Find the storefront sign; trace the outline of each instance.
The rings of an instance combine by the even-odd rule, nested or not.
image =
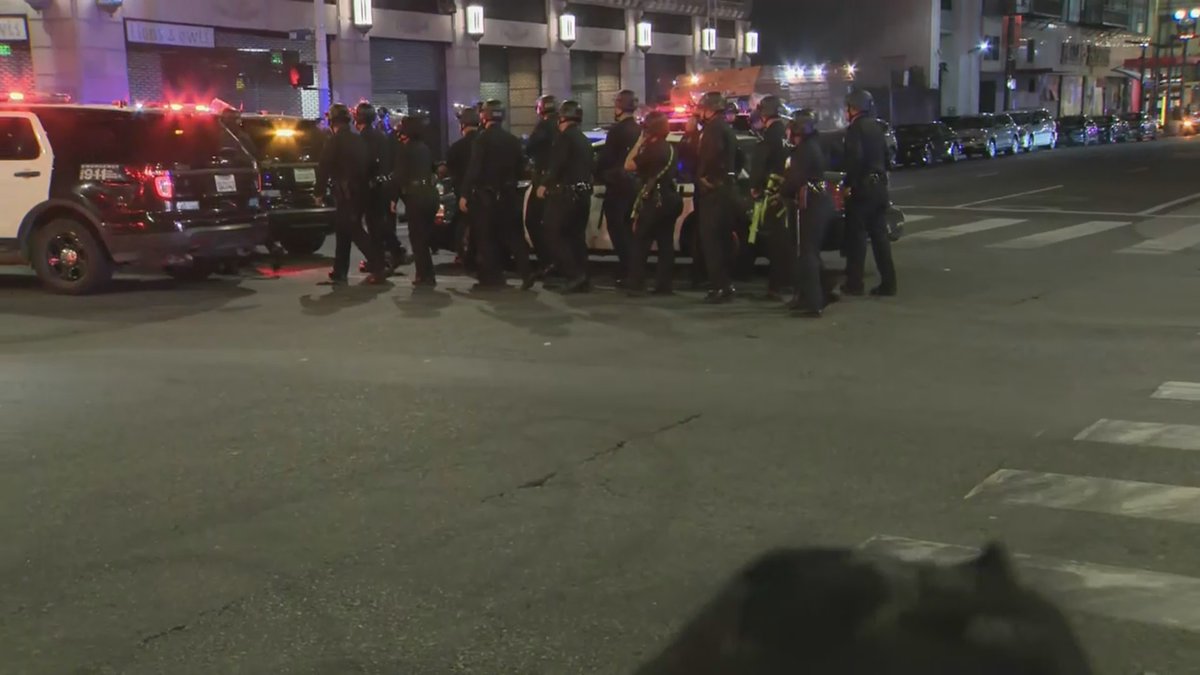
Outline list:
[[[215,46],[214,28],[210,27],[127,20],[126,25],[126,33],[128,42],[135,43],[187,47],[211,48]]]
[[[6,16],[8,17],[0,17],[0,41],[28,41],[28,34],[25,17]]]

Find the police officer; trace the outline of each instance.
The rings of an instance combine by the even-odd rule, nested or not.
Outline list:
[[[501,260],[501,249],[506,247],[515,259],[517,270],[523,280],[522,288],[528,290],[534,283],[521,219],[521,203],[516,184],[524,172],[525,159],[520,140],[503,128],[505,110],[501,102],[493,99],[484,103],[481,116],[484,128],[475,140],[459,206],[460,210],[469,213],[479,252],[479,266],[477,290],[492,290],[506,287]]]
[[[795,147],[789,159],[780,191],[792,212],[793,225],[796,229],[795,294],[788,307],[799,316],[807,318],[819,318],[826,305],[837,299],[831,290],[823,285],[821,253],[826,234],[835,214],[835,207],[831,196],[825,190],[826,161],[817,129],[816,113],[810,109],[802,109],[795,114],[789,128],[791,140]]]
[[[351,112],[346,105],[338,103],[331,106],[328,112],[332,134],[324,145],[317,171],[317,187],[322,191],[331,185],[336,207],[336,245],[333,269],[329,275],[330,281],[337,286],[347,282],[351,242],[365,255],[368,274],[364,283],[372,284],[383,283],[385,276],[383,256],[363,226],[364,213],[370,188],[368,174],[368,151],[363,139],[351,130]]]
[[[632,176],[624,170],[626,158],[641,134],[641,130],[635,116],[638,105],[637,95],[632,90],[621,90],[614,98],[614,119],[616,124],[608,130],[605,142],[596,160],[597,176],[605,188],[603,207],[604,218],[609,236],[618,259],[617,283],[620,287],[628,272],[628,262],[632,237],[630,226],[631,211],[635,195],[635,186]]]
[[[461,137],[450,146],[447,155],[447,165],[455,195],[464,196],[466,177],[475,140],[479,134],[480,120],[479,112],[473,107],[462,109],[458,115]],[[473,254],[479,249],[467,241],[474,236],[470,226],[470,214],[459,209],[454,216],[454,233],[455,249],[459,254],[462,262],[467,269],[474,269],[475,261]]]
[[[672,293],[675,244],[675,224],[682,210],[683,200],[676,187],[676,152],[667,140],[669,132],[669,120],[665,113],[656,111],[648,114],[643,123],[643,132],[628,156],[624,167],[626,171],[637,174],[639,188],[633,211],[632,231],[633,239],[627,283],[628,293],[632,296],[643,295],[645,288],[646,264],[652,243],[657,245],[657,277],[654,291],[655,295],[668,295]]]
[[[864,290],[864,271],[867,242],[869,238],[881,283],[870,291],[876,296],[894,296],[898,290],[890,242],[887,235],[886,211],[890,203],[886,165],[887,148],[884,131],[871,114],[873,107],[873,97],[866,90],[853,90],[845,99],[847,117],[849,121],[844,140],[844,184],[849,190],[846,205],[847,234],[848,238],[846,276],[843,292],[852,295],[862,295]]]
[[[402,117],[398,131],[399,141],[392,168],[392,190],[404,203],[416,269],[416,277],[413,283],[416,287],[436,287],[436,282],[432,258],[432,242],[434,223],[439,204],[439,197],[433,178],[433,164],[432,153],[424,139],[426,126],[424,117],[418,114],[409,114]]]
[[[558,135],[558,101],[553,95],[544,95],[537,100],[536,111],[539,121],[527,140],[526,153],[532,165],[533,175],[530,198],[526,207],[525,226],[533,245],[539,265],[543,267],[543,273],[550,266],[554,255],[547,247],[543,224],[544,206],[544,199],[537,197],[537,188],[543,185],[548,167],[552,147]]]
[[[581,104],[569,99],[561,105],[559,111],[559,135],[554,144],[544,185],[538,188],[539,196],[546,198],[545,222],[549,245],[556,251],[555,262],[567,280],[563,293],[585,292],[591,289],[586,267],[588,254],[586,235],[593,189],[592,179],[595,165],[591,144],[579,127],[583,114]]]
[[[393,162],[393,141],[383,132],[376,128],[377,114],[375,107],[367,101],[361,101],[354,111],[355,126],[367,149],[369,189],[366,196],[365,213],[367,228],[378,249],[384,252],[387,272],[391,272],[404,262],[405,252],[397,237],[395,221],[390,209],[392,201],[390,173]],[[365,260],[359,271],[367,271]]]
[[[696,159],[696,207],[702,253],[710,289],[704,302],[718,304],[732,301],[734,291],[731,281],[731,266],[733,258],[733,227],[737,218],[737,205],[734,185],[737,151],[735,134],[726,121],[726,101],[719,92],[710,92],[703,96],[696,107],[702,127],[699,133],[690,133],[686,141],[691,147]]]
[[[767,299],[782,300],[782,295],[792,283],[792,266],[795,255],[794,238],[788,230],[787,207],[780,191],[789,154],[787,124],[781,116],[782,104],[776,96],[768,95],[759,102],[754,114],[761,126],[760,139],[753,151],[750,163],[750,178],[751,194],[755,203],[747,244],[754,246],[758,236],[766,236],[767,253],[770,264]]]

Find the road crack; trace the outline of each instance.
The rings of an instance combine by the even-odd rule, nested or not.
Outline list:
[[[188,626],[187,624],[179,624],[166,629],[143,638],[140,642],[141,646],[145,647],[154,641],[168,636],[174,633],[187,630]]]

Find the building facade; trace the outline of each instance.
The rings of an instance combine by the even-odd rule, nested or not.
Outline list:
[[[1126,67],[1128,60],[1139,57],[1153,30],[1154,0],[940,0],[939,58],[941,107],[943,114],[951,115],[1025,108],[1046,108],[1056,115],[1087,114],[1139,110],[1143,106],[1140,76]]]
[[[657,100],[680,73],[747,64],[743,41],[749,18],[748,2],[723,0],[322,0],[197,0],[0,0],[0,90],[65,93],[82,102],[141,101],[209,102],[216,97],[245,109],[317,116],[331,100],[353,103],[364,98],[398,111],[421,110],[429,114],[444,144],[457,136],[456,107],[484,98],[496,98],[508,103],[512,131],[526,134],[534,124],[533,102],[544,93],[581,100],[588,124],[609,119],[612,94],[626,87],[645,100]],[[651,45],[637,47],[638,22],[652,24]],[[702,31],[711,27],[717,32],[716,49],[703,49]],[[564,13],[573,16],[574,35],[561,36]],[[296,86],[295,80],[312,68],[315,86]]]

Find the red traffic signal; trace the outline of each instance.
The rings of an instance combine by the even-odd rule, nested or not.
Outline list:
[[[314,71],[312,66],[307,64],[293,64],[288,67],[286,72],[289,84],[294,88],[302,88],[314,86]]]

